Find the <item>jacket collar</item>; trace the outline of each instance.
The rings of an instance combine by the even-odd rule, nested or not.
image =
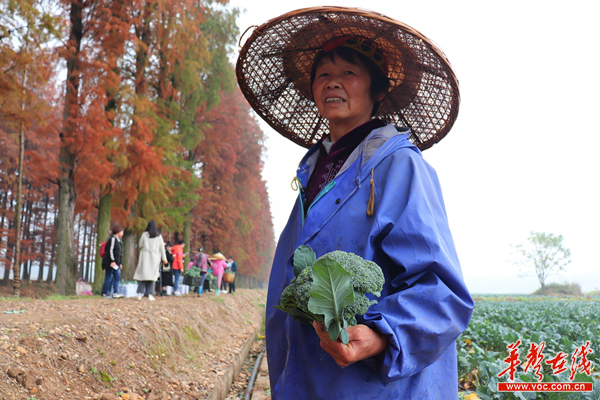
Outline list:
[[[407,139],[410,132],[408,128],[404,127],[396,127],[392,124],[387,125],[373,130],[350,155],[338,173],[338,176],[346,170],[360,157],[362,157],[361,166],[358,171],[362,170],[364,166],[390,138],[400,135],[405,135]],[[320,144],[313,145],[300,162],[297,172],[297,176],[303,186],[307,184],[309,176],[313,171],[318,159]],[[418,148],[408,141],[404,146],[411,147],[416,151],[419,152]]]

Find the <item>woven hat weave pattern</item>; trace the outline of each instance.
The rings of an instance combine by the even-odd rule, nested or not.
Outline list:
[[[294,11],[273,19],[255,29],[240,51],[236,68],[238,83],[244,95],[254,110],[274,129],[287,138],[304,147],[310,147],[329,132],[328,121],[320,115],[312,99],[310,74],[315,58],[322,49],[322,44],[335,37],[354,36],[369,39],[384,55],[391,87],[379,107],[376,117],[399,126],[411,127],[411,141],[422,150],[429,148],[446,136],[457,117],[460,102],[458,82],[446,57],[430,40],[409,26],[380,14],[360,9],[340,7],[316,7]]]
[[[221,254],[223,253],[218,252],[208,258],[211,260],[224,260],[226,259],[224,255]]]

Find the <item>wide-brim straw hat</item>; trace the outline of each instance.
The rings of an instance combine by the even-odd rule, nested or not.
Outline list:
[[[422,34],[405,24],[375,12],[353,8],[323,6],[297,10],[282,15],[256,27],[240,51],[236,68],[236,74],[241,90],[252,107],[271,127],[287,138],[304,147],[310,147],[329,132],[328,121],[321,116],[312,98],[310,74],[316,55],[322,50],[322,44],[332,38],[342,36],[358,36],[371,40],[384,56],[391,85],[389,92],[380,105],[376,117],[390,123],[411,128],[411,141],[422,150],[429,148],[446,136],[456,119],[460,102],[458,81],[449,62],[443,52]]]
[[[226,258],[219,252],[209,257],[210,260],[225,260]]]

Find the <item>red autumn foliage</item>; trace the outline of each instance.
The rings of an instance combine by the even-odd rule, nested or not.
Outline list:
[[[227,56],[219,60],[214,54],[227,54],[230,38],[237,29],[228,17],[210,19],[223,12],[220,7],[197,0],[74,1],[60,0],[51,21],[58,38],[40,40],[23,52],[13,46],[17,41],[3,39],[0,43],[0,153],[0,267],[4,267],[6,281],[13,256],[17,156],[18,150],[16,133],[21,123],[25,128],[25,155],[21,217],[23,229],[21,262],[25,279],[37,267],[41,269],[38,279],[54,280],[52,271],[57,261],[57,220],[59,208],[58,182],[69,187],[62,194],[70,197],[67,239],[69,248],[62,253],[63,266],[74,256],[76,265],[66,273],[91,278],[91,261],[96,252],[95,237],[98,200],[106,193],[112,194],[112,220],[120,222],[137,234],[145,227],[144,220],[155,218],[166,231],[177,226],[192,206],[192,246],[204,245],[206,249],[221,251],[237,260],[243,275],[266,280],[274,246],[274,238],[266,186],[261,176],[262,133],[239,91],[228,94],[225,89],[232,86]],[[51,19],[37,20],[42,14],[33,13],[30,19],[18,17],[15,22],[27,21],[34,26],[49,26]],[[30,72],[28,84],[23,86],[29,97],[26,110],[21,108],[23,88],[19,84],[25,70]],[[176,196],[176,191],[188,189],[191,196]],[[22,0],[30,9],[35,10],[37,2]]]
[[[205,120],[211,125],[197,151],[197,162],[202,164],[202,187],[199,193],[201,198],[199,203],[192,211],[192,230],[198,233],[198,245],[202,245],[208,251],[219,251],[224,254],[233,256],[244,269],[245,274],[266,279],[274,245],[274,235],[266,186],[261,174],[262,168],[263,134],[256,121],[250,114],[250,109],[240,91],[236,89],[232,94],[222,93],[222,102],[208,114]]]

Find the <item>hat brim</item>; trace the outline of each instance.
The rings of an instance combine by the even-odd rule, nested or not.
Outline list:
[[[447,58],[430,40],[409,26],[380,14],[360,9],[340,7],[316,7],[293,11],[271,20],[255,29],[240,51],[236,67],[236,74],[240,88],[253,109],[274,129],[287,138],[304,147],[310,147],[328,133],[328,121],[321,116],[312,99],[310,83],[310,74],[315,57],[321,50],[322,43],[336,36],[360,36],[370,39],[382,53],[386,61],[391,88],[380,105],[376,117],[390,123],[411,128],[411,140],[422,150],[429,148],[446,136],[456,119],[460,102],[458,82]]]

